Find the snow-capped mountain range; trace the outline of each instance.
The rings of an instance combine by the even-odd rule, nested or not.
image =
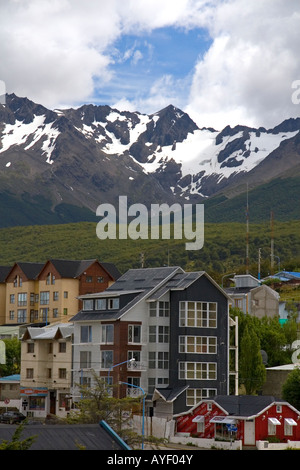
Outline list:
[[[300,118],[287,120],[272,129],[255,129],[240,125],[233,128],[229,126],[220,131],[210,128],[199,128],[187,114],[171,105],[149,116],[136,112],[122,112],[107,106],[84,105],[77,109],[50,110],[27,99],[7,94],[5,106],[0,105],[0,194],[39,204],[39,197],[46,201],[51,212],[64,205],[86,208],[94,212],[100,203],[116,201],[119,195],[127,195],[130,201],[148,204],[155,202],[201,202],[223,191],[230,191],[246,181],[253,187],[279,176],[298,166],[300,154],[299,143]]]

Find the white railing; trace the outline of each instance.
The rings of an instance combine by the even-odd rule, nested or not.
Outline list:
[[[127,370],[134,371],[139,371],[146,370],[146,366],[143,362],[139,361],[131,361],[133,362],[128,362],[127,366]]]

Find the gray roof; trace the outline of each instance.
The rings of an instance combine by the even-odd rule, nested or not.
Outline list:
[[[88,294],[80,296],[81,299],[86,298],[105,297],[137,293],[126,305],[119,310],[91,311],[81,311],[74,316],[70,321],[88,321],[115,320],[120,318],[134,306],[143,299],[147,299],[147,301],[156,301],[166,293],[171,290],[182,290],[188,287],[199,278],[204,275],[222,291],[225,296],[228,296],[207,273],[203,271],[195,272],[184,272],[182,268],[176,267],[145,268],[137,269],[131,269],[123,275],[113,284],[104,291],[97,294]]]
[[[12,268],[12,266],[0,266],[0,282],[5,282],[6,280],[7,275],[8,275]]]
[[[155,401],[159,397],[166,401],[167,402],[171,403],[172,402],[188,388],[188,386],[181,386],[183,387],[178,387],[172,388],[168,387],[164,388],[156,388],[153,395],[152,400]]]
[[[14,268],[15,266],[19,266],[28,279],[32,280],[36,279],[39,274],[41,271],[44,265],[43,263],[25,262],[18,262],[14,264],[14,266],[8,271],[6,278]]]
[[[230,415],[245,417],[255,416],[259,414],[266,408],[276,402],[287,403],[283,400],[279,400],[272,396],[268,396],[236,395],[217,395],[211,399],[221,407]]]
[[[82,446],[87,450],[112,450],[117,451],[126,449],[126,444],[114,433],[109,431],[109,426],[104,426],[97,424],[59,425],[61,424],[50,425],[29,424],[24,426],[20,439],[21,441],[31,436],[38,436],[29,450],[78,450],[78,446]],[[13,435],[17,427],[16,425],[0,425],[0,441],[5,440],[11,441]]]
[[[27,335],[32,339],[38,340],[43,339],[54,339],[59,331],[62,338],[67,338],[71,336],[74,330],[73,325],[67,324],[61,324],[57,325],[51,325],[44,327],[27,327],[27,333],[25,336],[27,340]]]
[[[136,292],[136,296],[131,300],[122,308],[119,310],[93,311],[81,311],[70,320],[73,321],[84,321],[115,320],[121,317],[129,310],[141,300],[149,295],[153,291],[158,288],[171,278],[176,272],[184,273],[180,267],[163,267],[161,268],[153,268],[131,269],[128,271],[102,293],[99,293],[99,297],[108,297],[111,295],[123,295]],[[86,296],[81,296],[81,298],[90,297],[88,293]],[[95,298],[95,293],[91,295]]]

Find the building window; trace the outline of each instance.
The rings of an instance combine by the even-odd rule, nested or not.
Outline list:
[[[30,293],[30,306],[34,306],[35,300],[35,295],[34,293]]]
[[[44,321],[48,321],[48,315],[49,309],[47,308],[41,308],[40,310],[41,320]]]
[[[32,368],[27,368],[26,371],[26,378],[28,379],[32,379],[34,376],[34,369]]]
[[[47,370],[47,377],[48,379],[52,378],[52,370],[53,369],[49,368]]]
[[[34,343],[27,343],[27,353],[34,353]]]
[[[59,353],[66,353],[66,342],[59,342]]]
[[[111,309],[118,309],[119,307],[119,298],[110,298],[112,299],[108,299],[108,308]]]
[[[139,351],[128,351],[128,360],[133,359],[135,360],[127,364],[127,368],[130,370],[134,370],[139,369],[139,366],[141,362],[141,352]]]
[[[237,308],[242,309],[243,307],[243,299],[241,298],[238,298],[234,299],[234,306]]]
[[[27,310],[25,309],[18,309],[17,314],[17,321],[18,323],[22,323],[26,322],[26,318]]]
[[[18,306],[27,306],[27,293],[18,293]]]
[[[68,291],[64,291],[64,298],[67,299],[68,297]]]
[[[80,351],[80,368],[82,369],[91,368],[91,351]]]
[[[13,304],[15,303],[15,294],[10,294],[10,303]]]
[[[158,357],[157,368],[160,369],[168,369],[169,367],[169,353],[167,352],[158,352]]]
[[[64,308],[63,311],[63,315],[66,315],[67,317],[68,313],[68,308]]]
[[[297,423],[292,419],[285,418],[284,421],[284,435],[289,436],[293,436],[293,426],[297,426]]]
[[[113,351],[106,350],[102,350],[104,351],[101,351],[101,368],[105,369],[109,369],[113,364]]]
[[[83,302],[83,310],[88,311],[94,310],[93,309],[93,299],[84,299]]]
[[[101,343],[107,344],[108,343],[113,343],[114,341],[114,325],[112,324],[105,324],[107,325],[102,325],[102,332],[101,339]]]
[[[127,395],[132,397],[136,397],[141,395],[142,393],[141,389],[139,388],[140,386],[140,378],[138,377],[128,377],[128,384],[130,384],[127,389]],[[130,386],[131,385],[133,386]]]
[[[40,293],[40,305],[47,305],[49,304],[50,292],[48,291],[43,291],[41,292]]]
[[[208,389],[202,388],[197,389],[193,388],[188,388],[186,392],[186,405],[189,406],[194,406],[203,399],[215,396],[217,393],[217,389],[207,388]]]
[[[104,282],[104,278],[102,276],[98,276],[97,279],[97,283],[101,283]]]
[[[93,281],[93,277],[91,276],[86,275],[86,283],[92,283]]]
[[[58,372],[59,378],[60,379],[66,379],[67,375],[67,372],[65,368],[59,368]]]
[[[128,343],[141,343],[141,325],[129,325],[128,328]]]
[[[51,342],[49,343],[48,344],[48,354],[52,354],[53,352],[53,343]]]
[[[80,327],[80,342],[83,343],[88,343],[92,342],[92,326],[86,325]]]
[[[180,304],[180,311],[179,326],[184,327],[206,327],[217,328],[217,303],[213,302],[192,302],[188,301],[186,302],[182,301]]]
[[[53,301],[58,301],[59,299],[59,292],[58,291],[54,291],[53,294]]]
[[[216,380],[217,376],[217,364],[208,362],[179,362],[179,379],[186,380]]]
[[[57,318],[58,316],[58,309],[57,308],[53,308],[53,318]]]
[[[149,369],[168,369],[169,367],[169,353],[167,352],[156,352],[150,351],[148,355],[148,365]]]
[[[169,302],[160,301],[158,302],[150,302],[149,305],[149,313],[150,317],[169,317],[169,310],[170,312]]]
[[[10,310],[9,313],[9,318],[10,320],[14,320],[14,310]]]
[[[169,341],[169,327],[167,326],[161,326],[155,325],[157,326],[149,326],[149,342],[154,343],[168,343]]]
[[[179,336],[179,353],[192,353],[207,354],[205,353],[212,354],[216,354],[217,350],[217,337],[191,336]]]
[[[96,299],[95,308],[97,310],[106,310],[106,299]]]

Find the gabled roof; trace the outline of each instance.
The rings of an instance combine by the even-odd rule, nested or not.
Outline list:
[[[73,325],[67,324],[61,324],[59,325],[43,327],[28,327],[24,333],[23,340],[28,339],[40,340],[47,339],[55,339],[59,337],[62,338],[68,338],[72,335],[73,331]]]
[[[131,269],[123,275],[111,286],[101,293],[81,295],[79,299],[90,298],[103,298],[111,296],[118,296],[135,293],[137,294],[124,307],[119,310],[93,311],[87,312],[82,310],[70,320],[72,321],[85,321],[114,320],[120,318],[142,300],[155,301],[162,297],[166,293],[171,290],[183,290],[187,288],[200,277],[204,276],[220,290],[224,296],[228,298],[226,293],[205,271],[193,272],[184,272],[182,268],[176,267],[145,268],[137,269]]]
[[[168,388],[170,387],[164,388],[157,388],[155,389],[152,397],[152,401],[156,401],[159,397],[160,398],[169,403],[171,403],[176,400],[177,397],[186,390],[189,386],[182,386],[184,387]]]
[[[52,425],[28,424],[24,426],[21,436],[21,440],[25,439],[31,436],[37,436],[29,450],[78,450],[80,445],[86,450],[107,450],[112,451],[131,450],[126,444],[104,421],[99,424],[62,425],[58,424]],[[16,429],[16,425],[1,425],[0,430],[0,441],[5,440],[10,442]]]
[[[6,279],[8,278],[8,277],[17,266],[20,268],[25,275],[28,280],[35,280],[38,276],[44,265],[43,263],[23,262],[17,262],[11,268],[7,274]]]
[[[102,263],[97,260],[98,259],[78,260],[54,259],[51,259],[44,265],[45,267],[48,262],[52,263],[56,270],[58,271],[62,278],[70,278],[75,279],[87,270],[93,263],[98,262],[103,268],[114,280],[120,278],[120,273],[116,267],[113,263]]]
[[[0,282],[3,283],[6,281],[6,278],[10,271],[11,271],[12,267],[13,266],[0,266]]]
[[[285,404],[295,411],[300,415],[300,412],[287,402],[272,396],[264,395],[255,396],[253,395],[219,395],[205,399],[199,402],[187,411],[176,415],[176,417],[182,415],[191,414],[198,408],[201,403],[213,402],[217,404],[220,409],[222,409],[225,414],[229,416],[233,416],[237,418],[244,419],[242,418],[252,419],[259,415],[274,404]]]

